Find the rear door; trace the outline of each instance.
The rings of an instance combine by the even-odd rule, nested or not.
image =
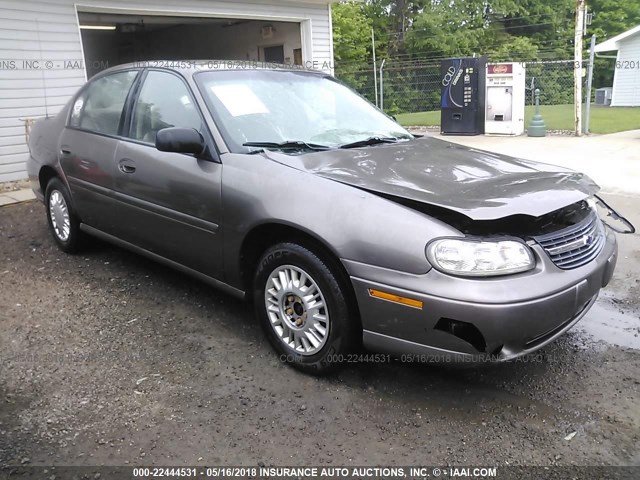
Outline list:
[[[134,101],[126,139],[119,144],[114,160],[114,186],[119,218],[116,235],[129,242],[195,270],[217,278],[221,277],[221,243],[219,228],[221,217],[221,186],[222,164],[216,160],[197,158],[193,155],[158,151],[155,147],[155,136],[161,128],[176,127],[195,128],[208,140],[211,152],[216,152],[201,113],[188,86],[182,77],[175,72],[149,69],[144,75]]]
[[[103,75],[91,81],[77,96],[72,107],[67,125],[61,135],[58,152],[61,166],[68,181],[75,209],[84,223],[104,231],[113,232],[115,219],[112,201],[113,178],[115,170],[114,159],[124,123],[125,105],[140,72],[134,69]]]

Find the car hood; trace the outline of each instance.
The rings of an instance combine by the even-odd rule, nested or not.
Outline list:
[[[584,199],[595,193],[600,189],[588,176],[565,168],[516,158],[466,147],[431,137],[425,137],[410,141],[359,148],[330,150],[294,156],[273,152],[264,152],[270,159],[297,169],[372,192],[416,201],[453,210],[475,220],[491,220],[519,214],[537,217]]]

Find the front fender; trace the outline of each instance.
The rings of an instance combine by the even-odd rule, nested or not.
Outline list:
[[[281,223],[311,234],[342,259],[415,274],[424,274],[431,269],[425,255],[425,247],[428,241],[439,236],[462,235],[457,230],[429,216],[357,188],[288,167],[260,155],[226,154],[222,159],[224,165],[222,190],[225,269],[228,284],[241,285],[239,259],[241,242],[252,229],[265,223]]]

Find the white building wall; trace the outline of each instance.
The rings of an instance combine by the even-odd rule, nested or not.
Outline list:
[[[617,56],[612,93],[612,101],[611,106],[640,106],[640,34],[636,34],[620,42]]]
[[[0,182],[26,178],[25,163],[29,154],[25,139],[24,119],[56,114],[86,79],[76,11],[76,0],[3,0],[0,4]],[[275,21],[301,21],[303,55],[305,62],[312,61],[330,65],[333,61],[329,9],[326,1],[251,0],[247,2],[233,1],[192,0],[86,0],[77,2],[79,11],[107,11],[112,13],[155,14],[173,14],[235,18],[251,18]],[[24,61],[39,62],[36,69],[35,64],[27,65]]]

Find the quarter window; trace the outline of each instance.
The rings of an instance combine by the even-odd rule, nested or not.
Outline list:
[[[202,132],[202,123],[201,118],[187,87],[181,79],[175,75],[151,70],[147,75],[135,106],[131,129],[131,138],[148,143],[155,143],[156,134],[160,129],[172,127],[193,128]]]
[[[125,71],[108,75],[93,81],[76,100],[72,108],[69,125],[75,127],[110,135],[117,135],[125,102],[129,91],[138,73],[137,71]]]

